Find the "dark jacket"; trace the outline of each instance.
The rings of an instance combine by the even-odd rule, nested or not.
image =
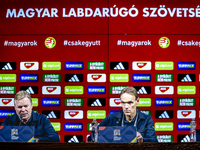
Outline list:
[[[60,142],[59,137],[57,133],[54,129],[50,122],[45,115],[37,113],[36,113],[32,111],[32,115],[30,119],[25,125],[26,126],[33,126],[35,127],[34,134],[34,138],[38,138],[39,140],[39,142]],[[9,115],[1,125],[4,126],[18,126],[20,123],[20,120],[16,113],[15,115],[10,116]],[[20,124],[22,125],[24,125],[25,124]]]
[[[137,111],[138,115],[138,120],[136,125],[137,131],[138,132],[140,132],[143,138],[143,141],[146,142],[158,142],[156,136],[154,127],[154,123],[151,116],[147,115],[143,113],[138,109]],[[121,126],[122,122],[123,111],[119,111],[121,112],[112,113],[107,116],[99,125],[100,126]]]

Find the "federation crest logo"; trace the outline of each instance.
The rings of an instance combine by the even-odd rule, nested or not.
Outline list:
[[[48,37],[48,39],[47,37],[44,43],[46,47],[52,49],[50,48],[54,48],[56,44],[56,40],[52,37]]]
[[[165,48],[169,47],[170,43],[170,40],[166,37],[162,37],[160,38],[158,43],[161,48]]]

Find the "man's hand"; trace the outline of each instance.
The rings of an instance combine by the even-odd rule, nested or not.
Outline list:
[[[137,133],[137,143],[143,143],[143,139],[142,135],[138,132]]]

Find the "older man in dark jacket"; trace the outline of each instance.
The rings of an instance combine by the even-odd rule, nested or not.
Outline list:
[[[138,143],[147,142],[158,142],[156,136],[154,127],[154,123],[151,116],[145,114],[141,112],[140,111],[136,106],[139,104],[139,98],[136,89],[132,87],[125,87],[121,92],[120,96],[122,108],[123,110],[119,112],[110,114],[98,125],[101,126],[135,126],[137,130],[137,141]]]
[[[57,133],[54,129],[50,122],[45,115],[33,112],[32,109],[32,102],[31,97],[29,93],[25,91],[19,91],[15,96],[14,100],[16,114],[7,117],[5,121],[0,125],[5,126],[33,126],[35,127],[34,134],[34,138],[35,142],[60,142],[59,137]]]

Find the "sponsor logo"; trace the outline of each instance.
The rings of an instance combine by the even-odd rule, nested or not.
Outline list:
[[[39,63],[37,62],[20,62],[20,70],[38,70],[39,68]]]
[[[129,80],[129,75],[127,74],[110,74],[110,82],[128,82]]]
[[[155,106],[159,107],[160,106],[173,106],[173,98],[155,98]]]
[[[79,143],[83,141],[83,136],[81,135],[65,135],[64,137],[64,141],[67,143]]]
[[[165,48],[169,47],[170,43],[170,40],[166,37],[162,37],[160,38],[158,43],[161,48]]]
[[[21,74],[20,77],[20,82],[38,82],[38,75],[36,74]]]
[[[88,98],[87,101],[87,106],[95,106],[99,107],[106,106],[106,99],[104,98]]]
[[[147,115],[151,115],[151,111],[147,110],[141,110],[141,112]]]
[[[0,118],[6,118],[7,116],[11,116],[15,114],[15,111],[13,110],[0,110]]]
[[[178,110],[177,113],[177,118],[180,119],[192,119],[196,118],[196,111],[194,110]]]
[[[46,115],[48,119],[59,119],[60,117],[60,111],[56,110],[53,111],[49,110],[48,110],[41,111],[43,112],[41,113]]]
[[[160,119],[169,119],[173,118],[173,111],[171,110],[166,110],[164,111],[160,110],[156,110],[155,113],[155,118]]]
[[[138,107],[150,107],[151,105],[151,98],[140,98],[139,103],[137,106]]]
[[[133,82],[151,82],[151,75],[149,74],[133,74],[132,78]]]
[[[43,86],[42,89],[42,94],[47,95],[57,95],[61,94],[61,87],[59,86]]]
[[[32,103],[33,107],[37,107],[38,105],[38,98],[32,98]]]
[[[83,106],[83,99],[81,98],[66,98],[65,101],[65,106],[72,107],[79,107]]]
[[[0,62],[0,70],[7,70],[5,71],[12,70],[16,70],[16,62]]]
[[[59,74],[43,74],[42,78],[43,82],[60,82],[61,80],[61,75]]]
[[[61,70],[61,62],[43,62],[42,65],[42,69],[45,70]]]
[[[67,119],[83,119],[83,111],[81,110],[65,110],[64,113],[64,118]]]
[[[65,94],[71,94],[76,95],[83,94],[84,93],[84,89],[83,86],[65,86]]]
[[[83,74],[65,74],[65,82],[83,82]]]
[[[177,105],[180,106],[195,106],[195,98],[178,98],[177,101]]]
[[[87,113],[87,119],[104,119],[106,116],[106,111],[104,110],[88,110]]]
[[[87,74],[87,82],[106,82],[106,74],[99,74],[95,73],[97,74]]]
[[[106,62],[88,62],[87,65],[87,69],[90,70],[105,70],[106,68]]]
[[[83,70],[83,62],[65,62],[65,70]]]
[[[0,82],[16,82],[16,74],[0,74]]]
[[[133,61],[132,65],[132,69],[135,70],[151,70],[151,62],[149,61]]]
[[[11,107],[9,106],[14,106],[14,98],[0,98],[0,106],[6,106]]]
[[[46,47],[50,49],[55,47],[56,43],[56,41],[53,37],[49,37],[47,38],[46,38],[44,43]]]
[[[174,68],[174,63],[172,62],[155,62],[155,70],[173,70]]]
[[[177,130],[180,131],[189,131],[191,127],[190,124],[190,122],[178,122],[177,125]]]
[[[158,82],[173,82],[173,74],[156,74],[155,77],[155,81]]]
[[[88,86],[87,89],[87,94],[106,94],[106,87],[104,86]]]
[[[195,74],[178,74],[178,82],[195,82]]]
[[[173,125],[174,127],[173,122],[156,122],[155,125],[155,131],[173,131]]]
[[[60,131],[61,127],[61,124],[58,122],[51,122],[52,125],[55,130],[56,131]]]
[[[110,70],[128,70],[129,67],[128,62],[110,62]]]
[[[195,62],[178,62],[177,65],[177,69],[180,70],[195,70]]]
[[[134,87],[137,91],[138,94],[151,94],[151,86],[134,86]]]
[[[110,86],[110,94],[120,94],[122,89],[123,89],[127,86]]]
[[[165,143],[173,142],[173,135],[156,135],[156,137],[159,143],[160,142],[167,142]]]
[[[21,86],[20,89],[21,90],[27,91],[28,93],[33,94],[38,94],[38,87],[36,86]]]
[[[16,87],[14,86],[0,86],[0,94],[16,94]]]
[[[83,124],[81,123],[65,123],[64,126],[65,131],[82,131],[83,129]]]
[[[121,102],[120,98],[110,98],[110,107],[121,107]]]
[[[174,94],[174,87],[172,86],[165,85],[163,86],[155,86],[155,94],[160,95],[170,95]]]
[[[60,106],[60,98],[42,98],[42,106],[48,106],[46,107],[51,106]]]
[[[180,94],[196,94],[196,86],[178,86],[177,89],[177,93]]]
[[[177,142],[190,142],[190,135],[177,135]]]

